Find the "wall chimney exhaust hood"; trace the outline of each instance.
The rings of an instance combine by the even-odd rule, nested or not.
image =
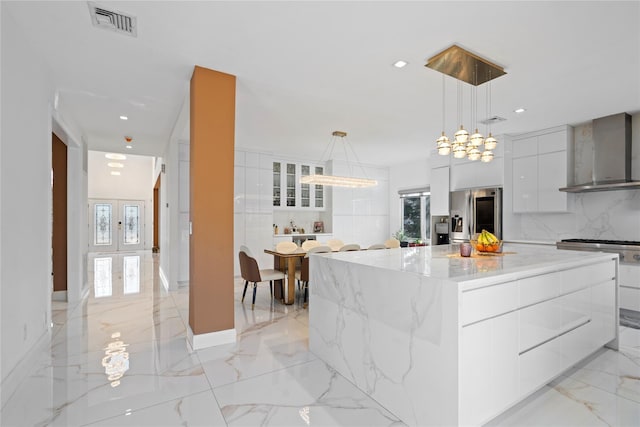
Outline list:
[[[640,189],[640,181],[631,181],[631,152],[632,148],[631,125],[631,116],[625,113],[621,113],[593,120],[593,135],[594,149],[592,182],[561,188],[560,191],[577,193],[582,192],[608,191],[634,189]]]

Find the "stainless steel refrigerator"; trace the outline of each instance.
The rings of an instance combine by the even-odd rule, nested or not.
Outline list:
[[[458,243],[469,240],[475,233],[479,233],[484,229],[494,234],[500,239],[502,239],[502,188],[483,188],[478,189],[455,191],[450,193],[450,213],[451,217],[450,228],[450,239],[451,243]]]

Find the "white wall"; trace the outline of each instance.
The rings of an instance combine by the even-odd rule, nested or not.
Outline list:
[[[571,208],[569,213],[529,214],[516,214],[512,213],[511,197],[505,197],[503,210],[505,239],[513,239],[536,240],[552,242],[567,238],[584,238],[626,240],[640,240],[640,189],[588,193],[568,194]],[[593,142],[591,134],[591,123],[574,127],[575,145],[574,143],[575,156],[579,165],[575,174],[576,183],[584,183],[590,175]],[[632,116],[632,178],[640,181],[640,113]],[[505,162],[505,186],[511,175],[510,162]],[[506,156],[510,156],[509,141]],[[509,196],[509,191],[505,191],[505,196]]]
[[[378,186],[367,188],[355,188],[333,187],[332,192],[333,222],[332,229],[334,238],[342,240],[345,244],[356,243],[363,247],[378,243],[382,243],[389,238],[389,169],[384,167],[364,166],[365,177],[378,180]],[[330,161],[327,165],[328,172],[337,175],[347,176],[360,175],[360,168],[356,167],[352,174],[347,163],[343,161]]]
[[[389,227],[388,231],[389,235],[387,238],[391,236],[402,227],[401,209],[401,205],[398,191],[403,190],[422,188],[426,187],[430,185],[430,171],[428,159],[420,159],[390,167],[389,172]]]
[[[1,322],[1,352],[0,370],[3,403],[13,390],[18,380],[17,368],[21,361],[28,360],[32,349],[50,336],[51,306],[51,145],[53,92],[47,68],[38,58],[33,49],[4,8],[1,17],[1,108],[0,183],[1,211],[0,216],[1,254],[0,265]]]
[[[144,241],[144,249],[151,249],[153,245],[153,188],[155,184],[154,177],[154,158],[146,156],[128,155],[126,160],[117,161],[126,165],[121,169],[117,169],[122,172],[120,176],[114,176],[110,174],[111,169],[106,163],[113,161],[105,158],[106,153],[98,151],[89,151],[88,156],[88,199],[143,200],[145,204],[144,211],[145,220]]]
[[[178,200],[178,235],[179,257],[177,277],[177,281],[178,285],[185,285],[189,279],[189,261],[190,239],[189,229],[190,217],[190,148],[189,141],[180,141],[178,145],[178,179],[179,183]]]

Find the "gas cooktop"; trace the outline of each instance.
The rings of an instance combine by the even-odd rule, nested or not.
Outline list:
[[[562,242],[577,243],[598,244],[617,245],[621,245],[640,246],[640,241],[615,240],[610,240],[588,239],[564,239],[560,241]]]
[[[599,251],[619,254],[619,259],[621,263],[630,264],[640,264],[640,241],[613,240],[587,239],[565,239],[556,243],[558,249],[590,251]]]

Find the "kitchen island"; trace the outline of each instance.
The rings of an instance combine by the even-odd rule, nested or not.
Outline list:
[[[501,255],[460,258],[457,245],[449,245],[314,255],[310,260],[309,338],[311,351],[408,425],[479,425],[485,423],[528,396],[560,374],[604,345],[617,349],[618,325],[617,283],[618,257],[611,254],[578,252],[533,245],[505,244]]]

